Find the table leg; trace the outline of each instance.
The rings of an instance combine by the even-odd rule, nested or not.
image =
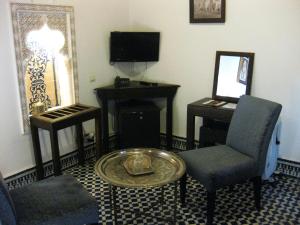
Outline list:
[[[161,194],[160,198],[161,212],[163,215],[164,217],[164,189],[165,189],[163,185],[161,188],[161,193],[159,194]]]
[[[57,134],[57,130],[50,129],[50,137],[52,153],[53,163],[54,171],[54,175],[57,176],[62,174],[61,171],[61,166],[59,152],[58,138]]]
[[[113,221],[114,218],[114,212],[113,208],[112,195],[112,186],[113,185],[109,184],[109,200],[111,212],[111,217]]]
[[[115,225],[119,224],[117,222],[117,201],[116,203],[117,199],[116,192],[116,187],[112,185],[111,184],[112,188],[111,186],[112,192],[113,208],[113,210],[112,210],[114,213],[114,219]]]
[[[101,145],[102,141],[101,140],[102,135],[101,128],[101,111],[98,116],[95,117],[95,140],[96,144],[95,148],[96,152],[96,159],[98,159],[102,156],[101,152],[103,149],[103,147]]]
[[[161,191],[160,202],[163,207],[164,201],[164,187],[165,186],[161,187]]]
[[[166,124],[166,145],[167,150],[171,150],[172,148],[172,130],[173,112],[173,96],[167,98],[167,107]]]
[[[179,182],[175,181],[174,184],[174,206],[172,207],[174,207],[173,211],[174,209],[173,214],[173,223],[174,225],[176,224],[177,210],[177,193],[178,195],[177,190],[178,189],[177,185],[178,187],[177,183]]]
[[[78,124],[76,124],[76,138],[78,149],[78,159],[79,165],[84,165],[84,149],[83,138],[82,123]]]
[[[33,125],[31,125],[31,131],[33,146],[35,159],[36,165],[37,176],[37,180],[40,180],[44,178],[44,171],[42,159],[41,152],[39,137],[38,128]]]
[[[102,113],[102,126],[103,144],[103,148],[104,152],[108,153],[109,151],[109,138],[108,115],[108,104],[107,99],[101,99]]]
[[[187,139],[186,150],[189,150],[194,148],[195,129],[195,116],[190,111],[188,107],[187,112]]]

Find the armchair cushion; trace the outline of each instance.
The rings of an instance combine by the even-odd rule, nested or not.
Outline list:
[[[240,99],[231,121],[227,137],[226,144],[236,150],[253,158],[258,162],[256,170],[256,175],[261,176],[265,166],[266,154],[274,128],[282,107],[281,105],[267,100],[244,95]]]
[[[15,225],[16,223],[16,215],[14,205],[12,201],[11,197],[8,191],[7,186],[2,176],[1,171],[0,174],[0,224],[7,225]]]
[[[41,181],[16,189],[9,191],[15,204],[16,210],[18,217],[18,225],[67,225],[65,224],[80,225],[90,223],[98,223],[98,208],[95,200],[82,186],[76,179],[68,175],[63,175],[65,176],[54,177]]]
[[[255,167],[255,163],[254,159],[244,154],[234,150],[230,147],[225,145],[216,146],[186,151],[179,153],[179,154],[185,161],[187,165],[187,173],[202,183],[208,191],[213,191],[220,187],[236,183],[252,177],[254,172]]]

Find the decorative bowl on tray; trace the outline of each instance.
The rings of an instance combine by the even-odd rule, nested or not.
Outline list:
[[[138,153],[127,157],[127,158],[123,163],[123,165],[127,172],[131,175],[142,175],[149,174],[154,172],[152,167],[151,164],[151,158],[149,155],[142,153]]]

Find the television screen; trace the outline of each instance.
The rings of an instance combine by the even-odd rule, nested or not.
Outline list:
[[[111,32],[110,43],[110,62],[138,62],[159,61],[159,46],[160,32]]]

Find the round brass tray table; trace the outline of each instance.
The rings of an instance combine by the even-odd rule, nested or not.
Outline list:
[[[177,196],[177,182],[183,175],[186,169],[184,161],[177,155],[171,152],[150,148],[136,148],[132,149],[128,149],[111,152],[98,160],[95,165],[95,171],[98,176],[109,184],[110,192],[110,202],[115,224],[117,224],[117,200],[116,191],[117,187],[126,188],[140,188],[144,189],[148,188],[157,187],[161,187],[161,197],[160,202],[163,203],[164,196],[163,191],[165,185],[172,183],[174,184],[174,198],[173,217],[170,221],[175,224],[176,220]],[[149,174],[148,171],[141,175],[132,175],[126,166],[126,160],[131,157],[131,158],[141,154],[151,158],[151,170]],[[147,212],[140,212],[139,214],[146,213]]]

